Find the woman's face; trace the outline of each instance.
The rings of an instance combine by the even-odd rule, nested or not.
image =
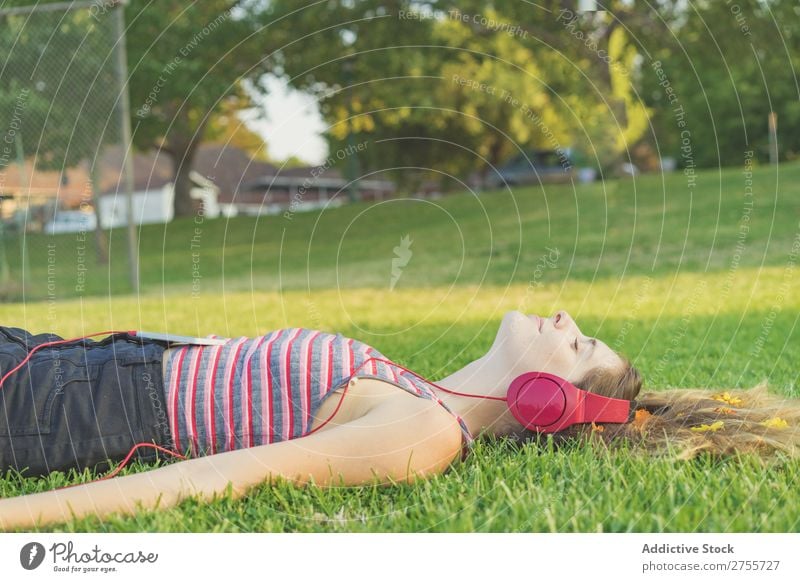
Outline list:
[[[518,311],[511,311],[505,314],[491,350],[502,356],[505,365],[516,375],[531,371],[540,371],[553,374],[574,383],[582,379],[587,372],[598,366],[612,368],[620,368],[624,362],[613,350],[600,340],[585,336],[566,311],[559,311],[551,317],[544,318],[533,314],[526,315]]]

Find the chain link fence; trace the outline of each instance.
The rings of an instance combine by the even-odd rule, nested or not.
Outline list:
[[[0,9],[0,301],[40,300],[137,290],[136,242],[133,227],[105,230],[97,226],[111,223],[103,215],[105,207],[117,208],[120,197],[128,201],[131,186],[130,143],[122,5],[121,1],[58,3]]]

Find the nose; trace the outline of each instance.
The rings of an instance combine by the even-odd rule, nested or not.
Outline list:
[[[571,317],[566,311],[560,310],[553,316],[553,320],[554,326],[558,329],[565,329],[574,323]]]

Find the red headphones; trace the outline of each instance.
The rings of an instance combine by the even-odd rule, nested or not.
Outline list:
[[[562,430],[574,424],[596,422],[624,423],[628,420],[631,401],[603,396],[579,389],[566,380],[550,373],[540,372],[529,372],[519,376],[511,383],[506,396],[506,402],[513,415],[525,428],[539,432],[550,433]]]

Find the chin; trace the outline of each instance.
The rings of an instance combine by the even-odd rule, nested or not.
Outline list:
[[[528,328],[536,328],[536,326],[533,318],[517,310],[505,312],[503,319],[503,323],[509,322],[507,324]]]
[[[519,311],[514,310],[505,313],[503,317],[494,341],[493,348],[513,352],[531,343],[539,331],[534,320]]]

